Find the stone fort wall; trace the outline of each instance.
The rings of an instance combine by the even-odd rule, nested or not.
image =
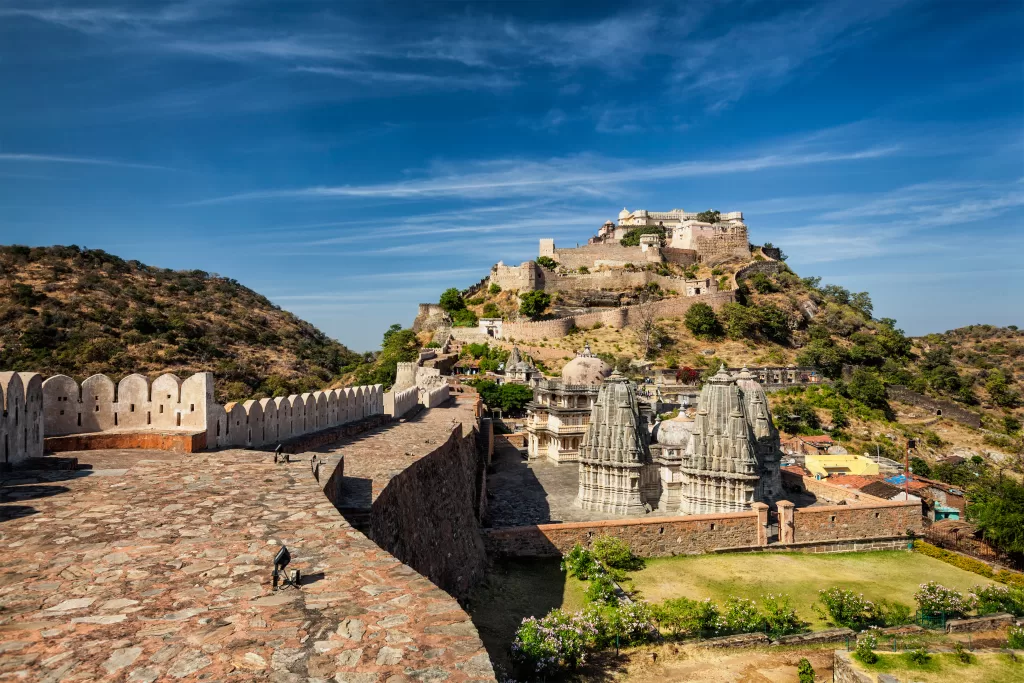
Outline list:
[[[663,261],[660,252],[657,248],[644,250],[639,246],[627,247],[615,242],[583,245],[573,248],[553,249],[552,258],[560,264],[568,268],[575,269],[584,266],[592,269],[597,261],[607,261],[611,264],[623,265],[627,263],[642,264],[650,262],[656,263]]]
[[[484,575],[487,558],[478,523],[479,508],[476,494],[482,454],[478,453],[479,427],[473,423],[456,424],[446,442],[392,478],[372,505],[370,536],[378,545],[456,597],[464,597]]]
[[[0,372],[0,447],[0,467],[5,468],[33,457],[42,457],[44,448],[44,406],[41,376],[37,373],[19,372]]]
[[[626,306],[544,321],[508,322],[503,324],[501,335],[502,339],[514,339],[520,341],[536,341],[564,337],[575,327],[581,329],[591,328],[597,323],[617,329],[625,327],[638,319],[639,311],[637,306]],[[695,303],[700,302],[707,303],[717,310],[722,306],[735,300],[734,292],[728,291],[684,297],[673,297],[652,303],[656,317],[675,317],[683,315]]]
[[[129,375],[116,384],[105,375],[95,375],[84,380],[80,387],[72,378],[62,375],[53,376],[41,383],[43,430],[47,437],[115,431],[180,431],[184,433],[206,433],[206,447],[262,447],[383,413],[383,388],[379,385],[344,388],[220,405],[215,402],[212,373],[198,373],[184,380],[168,372],[150,383],[147,377],[137,374]]]
[[[887,398],[928,410],[945,417],[975,428],[981,428],[981,420],[980,416],[952,402],[933,398],[913,391],[901,385],[893,385],[886,388]]]

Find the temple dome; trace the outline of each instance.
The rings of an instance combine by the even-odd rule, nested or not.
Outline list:
[[[678,417],[673,419],[660,422],[654,426],[652,433],[652,441],[665,446],[679,447],[684,449],[689,443],[692,433],[694,421],[690,419],[684,419]]]
[[[622,211],[620,211],[618,216],[620,220],[622,220],[628,218],[630,214],[630,212],[624,207]]]
[[[562,370],[562,380],[568,384],[599,384],[612,373],[612,367],[598,357],[579,356],[565,365]]]

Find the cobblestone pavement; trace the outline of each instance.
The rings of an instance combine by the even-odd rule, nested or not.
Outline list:
[[[92,471],[38,473],[5,481],[0,491],[0,681],[186,681],[377,682],[494,680],[490,663],[471,621],[455,600],[350,527],[315,485],[307,460],[274,466],[271,454],[232,450],[183,456],[137,451],[71,454],[95,465]],[[301,589],[270,590],[272,559],[283,542],[304,575]]]
[[[578,467],[576,463],[555,464],[543,459],[528,462],[516,448],[503,439],[497,439],[492,464],[494,471],[488,478],[488,519],[491,527],[508,527],[560,522],[578,522],[629,518],[629,516],[583,510],[573,505],[578,492]]]

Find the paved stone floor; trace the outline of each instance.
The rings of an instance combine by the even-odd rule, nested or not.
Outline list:
[[[271,454],[229,450],[180,456],[143,450],[75,453],[93,471],[23,473],[2,483],[0,498],[0,681],[188,681],[375,682],[492,680],[491,665],[471,621],[455,600],[352,529],[318,489],[306,460],[274,466]],[[271,560],[283,542],[305,576],[301,588],[270,590]]]
[[[493,527],[504,527],[561,522],[574,522],[630,518],[629,516],[587,511],[573,505],[578,492],[578,465],[574,463],[556,465],[545,459],[528,462],[516,448],[503,439],[497,439],[492,463],[493,473],[488,476],[488,504],[489,524]]]

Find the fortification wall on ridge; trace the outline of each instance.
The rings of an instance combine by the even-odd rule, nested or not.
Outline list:
[[[560,264],[571,269],[578,269],[581,265],[592,269],[600,260],[610,264],[624,265],[628,263],[639,264],[663,261],[659,249],[648,249],[644,251],[640,246],[632,247],[623,246],[617,242],[582,245],[574,248],[553,249],[553,258]]]
[[[952,402],[933,398],[913,391],[901,385],[892,385],[886,388],[887,395],[890,399],[929,410],[934,413],[972,427],[981,428],[981,420],[980,416]]]
[[[637,306],[627,306],[543,321],[507,322],[503,324],[501,335],[502,339],[512,339],[522,341],[536,341],[564,337],[575,327],[581,329],[591,328],[598,323],[614,328],[622,328],[638,321],[641,313]],[[675,317],[684,315],[691,306],[698,302],[707,303],[717,310],[723,305],[735,301],[734,292],[728,291],[685,297],[674,297],[651,303],[656,317]]]

